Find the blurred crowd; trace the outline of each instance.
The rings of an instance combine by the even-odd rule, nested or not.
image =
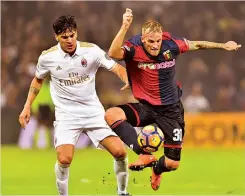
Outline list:
[[[112,2],[106,1],[94,2],[63,1],[57,2],[39,1],[27,2],[2,2],[1,39],[2,43],[1,64],[1,98],[2,120],[2,131],[16,130],[20,128],[17,122],[18,116],[21,111],[28,92],[30,83],[33,77],[38,57],[42,51],[56,44],[52,29],[53,22],[59,15],[70,14],[75,16],[78,26],[79,41],[94,42],[106,51],[121,25],[122,15],[127,7],[133,9],[134,19],[129,31],[127,37],[140,33],[142,24],[149,19],[158,20],[163,26],[165,31],[170,31],[173,35],[185,37],[190,40],[203,40],[219,42],[233,40],[244,46],[237,52],[229,52],[220,50],[198,51],[185,54],[178,59],[177,66],[177,78],[180,82],[184,91],[183,102],[187,112],[203,112],[207,111],[220,112],[245,111],[245,60],[244,56],[245,38],[245,2],[187,2],[176,2],[168,1],[156,2],[152,1],[148,2]],[[97,88],[99,97],[106,108],[110,106],[134,100],[130,92],[120,92],[120,88],[123,84],[112,74],[102,69],[97,73]],[[7,137],[12,138],[9,132]]]

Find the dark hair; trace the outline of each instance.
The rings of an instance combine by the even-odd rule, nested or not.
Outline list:
[[[74,21],[74,16],[68,15],[63,15],[56,19],[56,20],[53,24],[53,28],[54,32],[58,35],[66,31],[67,29],[71,31],[77,29],[77,24],[75,20]]]

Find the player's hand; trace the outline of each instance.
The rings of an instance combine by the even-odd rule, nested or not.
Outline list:
[[[123,15],[123,22],[122,26],[125,28],[129,28],[129,27],[132,22],[133,18],[133,14],[131,9],[127,8],[126,9],[126,10],[124,14]]]
[[[31,110],[30,106],[24,106],[24,107],[20,115],[19,116],[19,122],[21,126],[21,127],[25,129],[25,128],[28,123],[30,119]]]
[[[130,87],[129,83],[125,84],[121,89],[121,91],[128,89],[130,89]]]
[[[242,45],[239,45],[235,42],[233,41],[229,41],[224,44],[224,49],[230,51],[237,50],[242,47],[240,46]]]

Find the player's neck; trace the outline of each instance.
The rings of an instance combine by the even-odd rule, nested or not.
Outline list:
[[[73,56],[76,50],[76,48],[73,52],[69,53],[67,53],[71,56]]]
[[[153,60],[157,60],[160,53],[156,56],[152,56],[146,49],[142,43],[143,47],[143,49],[146,54],[149,58]]]
[[[76,51],[77,47],[77,44],[76,47],[72,52],[69,52],[65,50],[61,47],[61,50],[65,53],[69,54],[69,56],[73,56]]]

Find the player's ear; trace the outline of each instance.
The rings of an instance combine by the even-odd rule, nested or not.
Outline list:
[[[141,40],[143,44],[145,40],[144,41],[144,36],[141,36]]]
[[[55,35],[55,38],[58,43],[59,41],[59,37],[56,33]]]

